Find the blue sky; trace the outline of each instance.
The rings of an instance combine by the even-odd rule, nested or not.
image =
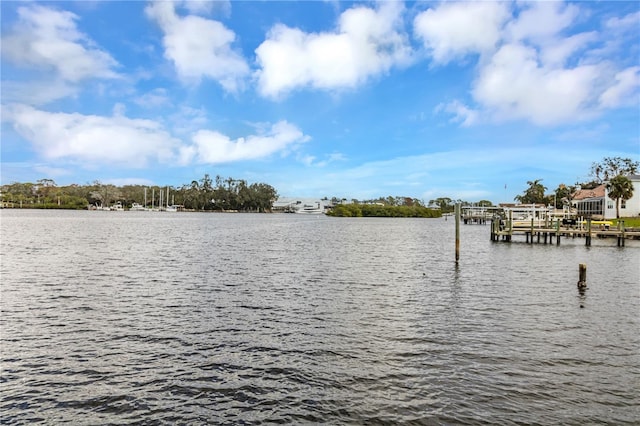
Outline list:
[[[50,178],[60,185],[98,181],[117,184],[183,185],[209,174],[272,184],[282,196],[368,198],[392,195],[430,200],[441,196],[470,201],[510,201],[527,188],[527,181],[541,179],[550,192],[560,184],[588,181],[591,163],[615,155],[640,160],[640,3],[634,2],[470,2],[172,1],[152,2],[132,1],[20,2],[2,1],[2,87],[1,184]]]

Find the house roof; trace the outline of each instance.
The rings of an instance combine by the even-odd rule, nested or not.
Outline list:
[[[602,184],[592,189],[582,189],[577,191],[573,196],[573,200],[582,200],[592,198],[599,198],[605,196],[605,184]]]
[[[576,192],[573,196],[573,200],[585,200],[588,198],[595,198],[604,197],[605,194],[604,183],[601,185],[599,185],[592,189],[581,189]]]

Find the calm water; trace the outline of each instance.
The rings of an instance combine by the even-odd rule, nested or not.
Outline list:
[[[2,210],[1,219],[1,418],[3,423],[90,424],[255,424],[260,423],[413,424],[637,424],[640,419],[640,241],[628,242],[625,248],[616,247],[615,240],[597,241],[588,249],[582,240],[563,240],[561,246],[490,243],[488,226],[462,225],[461,264],[454,263],[454,222],[441,219],[353,219],[292,215],[38,211]],[[588,264],[588,290],[580,296],[576,286],[579,262]]]

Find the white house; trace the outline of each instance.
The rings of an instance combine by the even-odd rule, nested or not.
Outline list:
[[[616,218],[616,209],[615,200],[608,197],[608,193],[605,183],[593,189],[578,190],[573,198],[572,203],[576,209],[578,216],[591,217],[598,219],[612,219]],[[620,217],[635,217],[640,215],[640,175],[631,175],[627,176],[631,181],[633,186],[633,196],[628,200],[620,200]]]

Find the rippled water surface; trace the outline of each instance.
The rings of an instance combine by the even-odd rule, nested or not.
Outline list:
[[[640,419],[640,241],[629,241],[626,248],[617,248],[614,240],[598,240],[588,249],[581,240],[564,239],[560,245],[490,243],[488,226],[462,225],[461,263],[454,263],[454,222],[441,219],[354,219],[296,215],[38,211],[2,210],[1,215],[1,389],[0,415],[3,423],[90,424],[255,424],[259,423],[414,424],[636,424]],[[587,263],[589,288],[581,295],[577,291],[578,263]]]

